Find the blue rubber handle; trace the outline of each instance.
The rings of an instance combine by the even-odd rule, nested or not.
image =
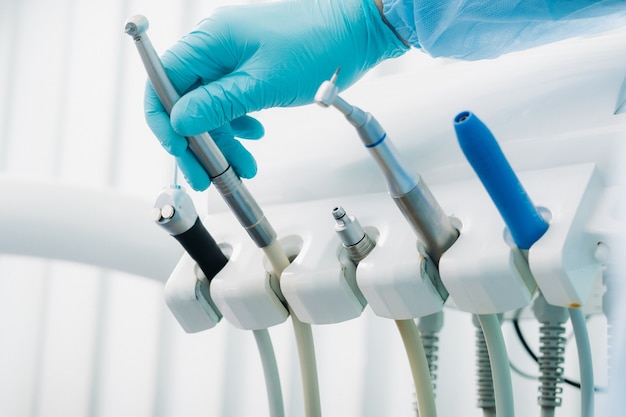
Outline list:
[[[459,144],[464,154],[486,189],[501,215],[516,245],[521,249],[528,249],[548,230],[548,225],[532,202],[506,158],[494,136],[481,120],[468,110],[457,115],[454,120],[454,125]]]

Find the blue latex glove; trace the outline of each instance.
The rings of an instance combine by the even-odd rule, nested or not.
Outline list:
[[[256,165],[253,158],[233,136],[255,139],[263,136],[263,127],[246,113],[272,107],[296,106],[311,103],[319,85],[341,67],[337,84],[342,89],[352,84],[383,59],[399,56],[408,49],[382,20],[373,0],[293,0],[246,6],[221,7],[165,53],[162,59],[166,71],[178,92],[186,92],[173,108],[168,118],[150,85],[146,90],[145,108],[148,124],[167,151],[175,155],[187,180],[195,190],[204,190],[211,181],[187,148],[186,137],[209,131],[239,176],[249,178],[256,174]]]

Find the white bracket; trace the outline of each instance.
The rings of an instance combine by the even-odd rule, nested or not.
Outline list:
[[[590,222],[598,223],[597,198],[604,190],[592,163],[519,173],[520,178],[534,202],[551,213],[550,227],[544,236],[530,249],[527,262],[523,253],[506,243],[504,222],[477,178],[432,187],[434,194],[448,213],[461,224],[459,238],[442,257],[437,270],[429,259],[421,256],[414,233],[386,193],[371,194],[266,207],[265,212],[274,225],[286,252],[293,260],[283,273],[280,282],[266,272],[269,268],[262,250],[256,247],[230,213],[209,216],[205,220],[208,229],[229,255],[229,263],[212,281],[207,303],[195,293],[198,279],[193,262],[187,256],[181,260],[166,287],[168,305],[186,331],[197,331],[214,326],[219,320],[219,312],[232,324],[241,329],[261,329],[282,323],[289,316],[284,299],[301,321],[316,324],[336,323],[359,317],[367,303],[378,316],[395,319],[418,318],[441,311],[448,296],[459,309],[478,314],[501,313],[527,306],[538,286],[550,304],[568,307],[584,304],[603,265],[595,256],[600,237],[588,231]],[[376,242],[374,250],[354,268],[334,231],[332,208],[339,203],[354,214]],[[217,309],[207,309],[211,298]]]
[[[301,321],[314,324],[328,324],[341,322],[359,317],[367,303],[356,283],[356,268],[348,256],[334,230],[334,221],[331,210],[337,205],[337,200],[320,200],[303,204],[294,204],[271,213],[273,217],[280,220],[279,236],[282,232],[291,234],[284,239],[286,249],[298,254],[290,265],[284,270],[280,282],[282,292],[293,312]],[[290,249],[289,240],[294,238],[299,237],[301,243],[298,250]],[[346,201],[350,203],[353,199],[341,199],[342,204]]]
[[[268,328],[284,322],[289,314],[286,308],[273,288],[271,281],[276,277],[271,277],[264,264],[265,256],[263,251],[256,246],[238,223],[234,219],[230,212],[211,217],[210,221],[215,225],[206,227],[214,234],[216,241],[221,242],[220,246],[228,247],[227,253],[229,261],[213,280],[210,287],[212,298],[226,320],[238,328],[245,330],[255,330]]]
[[[530,248],[529,255],[530,268],[546,300],[553,305],[572,308],[580,307],[585,304],[592,292],[593,286],[602,270],[602,260],[595,257],[598,244],[603,243],[589,233],[588,226],[593,217],[603,190],[602,183],[593,163],[559,168],[529,172],[522,180],[538,205],[548,208],[551,214],[550,225],[546,233]]]
[[[477,314],[496,314],[524,307],[529,304],[536,289],[536,284],[531,274],[526,260],[520,251],[508,245],[504,238],[505,224],[489,196],[478,179],[455,183],[441,192],[434,191],[435,195],[442,198],[442,206],[461,223],[458,240],[440,257],[439,272],[442,280],[455,304],[460,310]]]
[[[379,316],[398,320],[422,317],[441,311],[448,295],[446,289],[441,285],[436,267],[429,258],[422,256],[418,250],[418,241],[413,230],[386,193],[370,197],[375,200],[364,205],[378,214],[377,222],[368,222],[370,216],[359,218],[360,223],[376,228],[379,234],[374,250],[357,266],[357,282],[374,313]],[[384,206],[388,206],[386,210],[381,210]]]
[[[185,332],[190,333],[198,332],[212,328],[217,325],[222,316],[210,297],[209,284],[194,260],[185,252],[166,282],[164,290],[165,301],[170,310]]]

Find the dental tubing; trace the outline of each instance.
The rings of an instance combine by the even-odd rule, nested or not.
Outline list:
[[[568,316],[567,311],[564,307],[549,305],[540,290],[532,305],[532,309],[537,320],[540,324],[540,348],[541,356],[537,358],[540,373],[539,382],[540,380],[538,403],[541,408],[542,417],[554,416],[556,407],[561,406],[562,400],[559,395],[562,391],[561,383],[563,382],[563,366],[566,340],[563,335]]]
[[[499,319],[497,314],[479,314],[477,317],[481,327],[487,347],[494,386],[494,390],[496,406],[496,417],[513,417],[515,414],[513,390],[508,355],[501,328]]]
[[[483,417],[496,417],[496,405],[494,391],[494,384],[487,344],[485,338],[479,319],[478,315],[473,314],[472,319],[475,329],[476,372],[477,392],[476,391],[477,402],[477,406],[483,410]]]
[[[224,157],[222,153],[208,133],[204,133],[199,135],[188,137],[189,148],[209,175],[211,180],[229,207],[256,245],[262,249],[272,266],[274,275],[279,279],[282,272],[289,264],[289,260],[276,238],[276,233],[262,211],[258,204]],[[149,25],[147,19],[140,14],[128,19],[125,25],[125,32],[132,37],[150,80],[166,112],[170,113],[180,96],[168,78],[161,62],[146,32]],[[306,417],[317,417],[321,415],[317,370],[312,332],[310,325],[302,322],[290,311],[299,354],[305,402]]]
[[[590,342],[584,314],[580,308],[568,308],[569,313],[578,353],[578,359],[580,375],[581,417],[594,417],[594,397],[595,395],[593,366]]]

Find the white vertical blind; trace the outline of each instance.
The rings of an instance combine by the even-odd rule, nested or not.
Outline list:
[[[156,45],[164,49],[219,2],[186,2],[182,4],[145,1],[79,1],[3,0],[0,6],[0,174],[17,178],[42,179],[91,188],[111,188],[146,200],[146,215],[159,189],[170,180],[171,162],[144,124],[142,102],[145,75],[132,44],[123,32],[124,19],[136,13],[146,14],[157,29],[150,32]],[[190,341],[164,308],[161,284],[138,277],[65,262],[2,255],[0,265],[0,416],[172,416],[186,409],[185,415],[204,415],[208,397],[200,382],[205,373],[221,375],[211,357],[223,355],[220,349],[208,358],[203,355],[222,345],[220,330],[193,338],[191,344],[183,353],[175,349],[176,341]],[[176,351],[183,359],[194,349],[196,353],[189,363],[192,385],[174,378],[186,367],[171,364]],[[0,196],[1,204],[9,204],[20,195]],[[96,241],[84,243],[102,251]]]

